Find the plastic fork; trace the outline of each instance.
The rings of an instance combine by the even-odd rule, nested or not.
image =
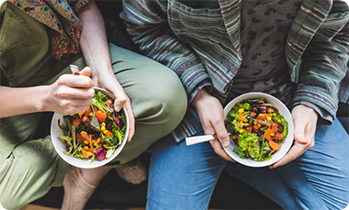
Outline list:
[[[217,137],[214,133],[213,135],[206,135],[194,136],[185,138],[186,144],[188,146],[204,142],[209,141],[210,141],[218,138]],[[228,133],[230,140],[232,140],[231,135],[231,133]]]
[[[98,130],[100,130],[100,125],[96,117],[94,108],[92,104],[90,104],[91,112],[92,110],[93,116],[91,122],[90,121],[91,126]],[[71,63],[70,68],[74,75],[80,75],[80,72],[78,66],[74,65],[73,66]]]

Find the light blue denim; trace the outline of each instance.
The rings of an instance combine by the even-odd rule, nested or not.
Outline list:
[[[315,137],[315,146],[308,150],[294,161],[276,169],[246,167],[237,163],[228,162],[216,155],[208,142],[190,146],[186,146],[185,142],[177,144],[168,136],[154,145],[150,167],[147,210],[164,209],[178,209],[182,210],[207,209],[216,183],[223,169],[231,176],[236,176],[276,202],[284,209],[309,209],[313,210],[336,209],[343,209],[348,205],[349,195],[349,136],[336,118],[331,126],[318,125]]]

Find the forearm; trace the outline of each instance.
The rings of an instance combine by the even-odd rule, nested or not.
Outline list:
[[[12,116],[31,113],[38,112],[49,111],[44,104],[48,104],[46,99],[48,86],[40,86],[24,88],[16,88],[0,86],[0,93],[1,91],[0,98],[0,118],[10,117]]]
[[[334,117],[335,117],[338,106],[338,94],[341,83],[348,71],[347,64],[349,60],[349,13],[344,13],[346,14],[342,19],[337,21],[339,25],[337,28],[338,32],[334,35],[328,32],[332,30],[332,21],[325,21],[317,34],[309,45],[304,55],[304,63],[302,66],[302,74],[300,78],[298,88],[295,94],[294,102],[303,101],[307,101],[316,105],[322,108],[328,112]]]
[[[107,73],[113,73],[112,69],[110,56],[107,38],[106,31],[103,18],[95,2],[91,1],[78,13],[78,15],[82,22],[83,26],[83,30],[81,35],[80,44],[86,63],[92,70],[92,76],[98,78],[103,70],[103,74]]]

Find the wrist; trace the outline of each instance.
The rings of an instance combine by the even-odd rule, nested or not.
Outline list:
[[[200,105],[203,101],[204,98],[205,100],[205,98],[210,96],[210,94],[203,88],[204,89],[200,89],[195,96],[192,101],[193,106],[197,109],[198,105],[199,107]]]
[[[51,99],[50,95],[50,91],[49,90],[50,86],[44,85],[46,86],[39,86],[35,88],[39,89],[35,92],[37,93],[36,97],[37,99],[37,103],[35,103],[35,108],[37,111],[37,112],[54,111],[50,109],[50,104],[54,103],[53,102]]]

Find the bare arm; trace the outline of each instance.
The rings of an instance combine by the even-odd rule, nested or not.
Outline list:
[[[134,133],[134,123],[135,123],[130,100],[117,80],[113,72],[107,39],[106,31],[104,25],[104,20],[96,4],[92,1],[83,8],[78,14],[78,15],[81,20],[83,25],[83,29],[80,41],[80,45],[87,65],[92,69],[92,77],[95,86],[98,86],[108,90],[116,97],[114,109],[118,112],[125,105],[130,122],[130,128],[128,141],[130,141]]]

